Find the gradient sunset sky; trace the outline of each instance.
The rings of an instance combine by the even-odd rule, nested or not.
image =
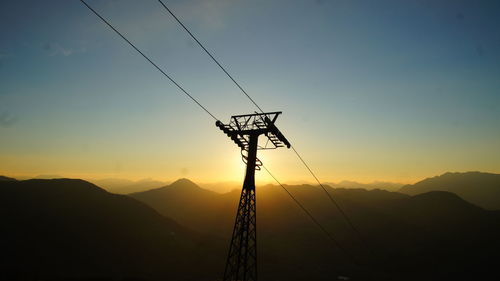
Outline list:
[[[500,172],[500,1],[381,0],[377,1],[243,0],[178,0],[165,2],[227,68],[265,111],[284,111],[276,124],[323,181],[355,180],[365,182],[374,180],[412,182],[449,171],[471,171]],[[46,174],[69,177],[173,180],[182,176],[197,181],[242,181],[244,169],[237,147],[216,127],[210,118],[77,0],[30,1],[2,1],[0,7],[0,174],[16,177],[29,177]],[[92,5],[220,119],[225,122],[234,114],[253,113],[256,109],[155,0],[87,0]],[[258,152],[265,165],[283,182],[313,182],[312,178],[291,151],[281,150]],[[265,172],[259,172],[258,181],[271,181]]]

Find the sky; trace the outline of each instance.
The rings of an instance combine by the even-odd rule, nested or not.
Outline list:
[[[409,183],[447,172],[479,171],[500,173],[500,1],[404,0],[357,1],[353,0],[252,0],[173,0],[165,2],[219,60],[265,111],[283,111],[276,124],[322,181],[356,180],[361,182],[386,181]],[[215,122],[77,0],[27,1],[0,2],[0,174],[16,177],[51,175],[64,177],[174,180],[183,177],[202,182],[243,181],[244,168],[238,148],[215,126]],[[165,11],[156,0],[88,0],[89,4],[105,17],[223,122],[228,122],[231,115],[253,113],[256,108]],[[290,183],[315,181],[291,150],[259,151],[258,156],[280,181]],[[266,172],[257,172],[257,182],[272,182]]]

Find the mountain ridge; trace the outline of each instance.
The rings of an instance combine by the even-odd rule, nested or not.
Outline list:
[[[477,172],[467,172],[463,173],[455,172],[448,172],[441,175],[428,178],[411,185],[406,185],[400,188],[399,192],[411,195],[415,195],[431,191],[446,191],[454,193],[466,200],[474,204],[490,210],[500,210],[500,174]]]
[[[500,249],[500,244],[495,242],[495,233],[500,234],[500,212],[484,210],[450,192],[434,191],[414,196],[378,189],[373,190],[325,187],[355,225],[372,248],[385,258],[374,262],[376,267],[374,280],[445,280],[457,268],[469,268],[467,272],[453,275],[456,280],[462,276],[481,275],[480,266],[498,261],[494,249]],[[307,253],[309,261],[314,263],[327,277],[329,264],[334,263],[339,271],[355,279],[355,269],[335,250],[336,254],[332,255],[332,249],[325,246],[324,234],[319,231],[278,185],[257,186],[257,213],[259,248],[267,263],[259,265],[267,269],[262,273],[266,280],[278,279],[285,271],[297,281],[309,278],[298,271],[308,272],[309,267],[286,268],[284,264],[303,264],[302,254]],[[160,193],[153,190],[143,192],[141,197],[131,194],[135,198],[149,204],[163,214],[173,218],[198,231],[223,236],[226,240],[230,239],[240,192],[236,190],[223,194],[209,192],[210,196],[205,196],[207,190],[198,188],[179,192]],[[284,185],[294,196],[351,254],[364,260],[371,259],[363,245],[320,187],[309,185]],[[465,257],[458,249],[472,254]],[[485,258],[474,260],[477,254]],[[386,274],[398,277],[387,278]]]
[[[189,180],[180,180],[162,188],[124,196],[110,193],[95,185],[79,179],[35,180],[15,182],[0,182],[1,241],[6,241],[7,248],[0,254],[10,259],[7,269],[9,279],[17,279],[26,267],[35,274],[27,280],[52,279],[118,279],[135,278],[153,280],[213,280],[221,276],[227,252],[227,245],[232,230],[239,194],[237,190],[223,194],[206,190]],[[353,280],[460,280],[465,277],[476,279],[500,262],[497,253],[500,249],[500,212],[484,210],[449,192],[431,192],[414,196],[383,190],[343,189],[324,186],[345,212],[378,256],[375,260],[348,226],[320,187],[308,185],[286,185],[287,189],[304,205],[337,241],[359,260],[372,265],[355,265],[319,231],[278,185],[257,186],[258,258],[260,280],[330,280],[335,276],[348,276]]]
[[[2,252],[2,267],[2,275],[14,280],[28,268],[33,280],[43,279],[88,278],[115,278],[206,280],[204,276],[214,274],[223,264],[214,265],[208,257],[200,260],[200,256],[222,256],[222,249],[216,239],[198,233],[177,223],[173,220],[161,215],[151,207],[128,196],[113,194],[91,183],[77,179],[32,179],[34,180],[0,182],[0,218],[2,222],[0,234],[1,240],[7,242]],[[187,270],[194,261],[200,268]]]

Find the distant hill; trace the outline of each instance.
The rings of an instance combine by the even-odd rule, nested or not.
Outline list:
[[[217,239],[206,237],[196,233],[159,214],[155,210],[140,202],[127,196],[112,194],[90,183],[80,180],[65,179],[43,180],[38,179],[22,181],[0,181],[0,240],[2,245],[0,271],[3,280],[108,280],[119,280],[131,278],[135,280],[212,280],[214,276],[220,275],[223,265],[223,252]]]
[[[401,188],[399,192],[411,195],[419,194],[431,191],[446,191],[454,193],[466,200],[481,207],[492,210],[500,210],[500,174],[496,174],[476,172],[468,172],[464,173],[446,173],[442,175],[426,179],[412,185],[406,185]]]
[[[8,177],[4,176],[1,176],[0,174],[0,181],[17,181],[15,180],[17,179]]]
[[[147,191],[134,193],[130,194],[130,196],[151,206],[162,214],[169,214],[168,216],[178,221],[191,228],[201,232],[213,234],[219,236],[228,236],[232,230],[223,228],[235,220],[231,215],[234,211],[234,198],[239,196],[238,192],[234,193],[222,194],[202,188],[191,181],[187,179],[180,179],[169,185]]]
[[[93,183],[99,186],[112,193],[121,194],[126,194],[148,190],[164,186],[167,184],[166,182],[149,179],[144,179],[136,181],[129,180],[125,179],[107,178],[105,179],[93,179],[88,181]]]
[[[278,280],[285,277],[289,280],[332,280],[332,276],[346,275],[355,280],[460,280],[465,277],[478,278],[491,271],[488,266],[500,265],[496,251],[500,250],[500,243],[496,237],[500,232],[500,213],[484,210],[465,201],[454,194],[447,192],[431,192],[415,196],[381,190],[349,189],[326,188],[349,215],[376,255],[371,255],[353,232],[348,228],[339,211],[334,208],[322,189],[308,185],[286,186],[336,238],[346,248],[364,264],[361,270],[342,254],[295,205],[279,186],[257,186],[257,212],[260,278],[264,280]],[[148,204],[160,212],[196,230],[225,237],[227,242],[231,234],[239,195],[239,191],[220,194],[203,189],[185,178],[166,187],[129,195]]]

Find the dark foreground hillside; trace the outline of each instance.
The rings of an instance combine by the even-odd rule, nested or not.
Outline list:
[[[89,280],[93,279],[116,280],[135,278],[142,280],[211,280],[221,272],[223,265],[221,251],[213,250],[214,246],[220,248],[218,241],[204,237],[162,216],[146,205],[126,196],[111,194],[90,183],[80,180],[58,179],[52,180],[3,181],[0,184],[0,218],[1,222],[0,235],[1,251],[0,276],[2,280]]]
[[[497,280],[500,276],[496,271],[500,263],[500,239],[500,213],[481,209],[448,192],[432,192],[414,196],[378,190],[346,189],[327,189],[348,214],[363,236],[364,244],[349,228],[338,211],[333,206],[322,190],[317,187],[304,185],[287,187],[299,199],[356,259],[357,265],[330,242],[325,236],[295,205],[281,188],[276,186],[257,187],[257,215],[259,266],[259,279],[264,280],[334,280],[340,275],[349,277],[353,280]],[[239,192],[220,194],[205,190],[185,178],[165,187],[130,195],[152,206],[163,214],[199,231],[230,238]]]
[[[202,189],[188,180],[181,180],[167,187],[132,195],[141,200],[147,201],[166,216],[161,215],[143,203],[126,196],[111,194],[88,182],[77,180],[60,179],[54,180],[0,181],[0,242],[2,247],[0,269],[1,280],[219,280],[223,270],[239,192],[219,194]],[[337,248],[312,224],[278,186],[258,187],[257,204],[259,281],[338,280],[339,275],[354,280],[498,280],[500,217],[498,213],[481,209],[448,192],[432,192],[414,196],[377,190],[328,189],[355,223],[372,253],[348,227],[319,188],[311,186],[288,186],[289,190],[300,200],[353,256],[354,261]]]

